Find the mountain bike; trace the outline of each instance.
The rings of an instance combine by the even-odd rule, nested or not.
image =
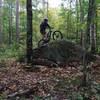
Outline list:
[[[53,28],[50,28],[48,33],[47,34],[47,38],[46,39],[42,38],[38,43],[38,47],[48,44],[52,37],[53,40],[59,40],[63,39],[63,33],[62,35],[61,31],[57,30],[53,30]]]

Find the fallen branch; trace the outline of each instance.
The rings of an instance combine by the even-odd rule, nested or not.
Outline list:
[[[8,95],[7,98],[8,99],[17,97],[24,96],[28,96],[32,94],[34,94],[35,90],[33,89],[29,89],[25,90],[21,91],[23,90],[19,90],[19,91]]]

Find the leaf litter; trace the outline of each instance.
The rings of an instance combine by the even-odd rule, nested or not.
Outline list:
[[[15,60],[11,59],[13,60],[8,60],[5,65],[6,65],[4,69],[0,68],[0,92],[1,98],[0,100],[37,100],[75,100],[76,97],[82,98],[79,91],[81,89],[79,89],[82,77],[83,77],[83,73],[77,67],[71,67],[68,65],[65,66],[67,67],[50,68],[46,66],[43,66],[36,70],[28,71],[23,68],[27,66],[25,63],[20,63]],[[100,84],[100,66],[97,64],[93,64],[92,67],[92,78],[96,83]],[[90,98],[96,98],[98,97],[94,96]],[[100,100],[98,99],[90,99],[93,100]],[[83,99],[79,99],[77,100],[81,100]],[[23,99],[20,98],[25,98]]]

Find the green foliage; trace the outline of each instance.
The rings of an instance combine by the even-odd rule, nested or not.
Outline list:
[[[86,27],[87,18],[88,8],[88,0],[84,0],[84,3],[83,1],[82,5],[84,9],[84,23],[81,23],[80,20],[80,13],[81,15],[80,8],[80,4],[79,2],[76,4],[75,0],[72,1],[72,2],[65,0],[63,0],[61,6],[58,7],[60,8],[48,8],[48,12],[47,12],[46,3],[44,8],[43,5],[41,1],[39,0],[34,0],[32,1],[33,9],[32,7],[33,11],[33,46],[36,47],[37,43],[41,38],[41,36],[39,26],[44,17],[46,17],[47,13],[48,13],[48,17],[50,25],[54,27],[54,28],[59,30],[63,33],[65,40],[66,38],[72,41],[80,43],[80,39],[81,35],[80,30],[82,29],[85,33]],[[16,8],[15,4],[15,0],[4,0],[3,11],[3,41],[5,45],[8,45],[9,41],[9,35],[11,35],[11,40],[13,42],[17,41],[16,40],[16,29],[15,12],[16,14],[15,8]],[[20,0],[20,14],[19,19],[20,17],[20,23],[19,27],[20,29],[20,38],[22,34],[22,33],[26,33],[27,26],[26,8],[26,0]],[[99,26],[100,21],[100,17],[99,19],[100,14],[99,3],[100,3],[99,0],[96,0],[97,10],[97,29],[97,47],[99,47],[99,42],[100,34],[99,36],[100,30]],[[9,29],[10,27],[10,22],[9,24],[11,14],[9,13],[12,13],[12,24],[11,29]],[[23,39],[20,41],[26,42],[26,34]],[[21,42],[21,46],[23,45]],[[45,11],[44,9],[45,7]],[[10,33],[11,30],[11,34]],[[25,44],[24,45],[25,47]]]
[[[0,60],[9,59],[10,58],[14,58],[18,59],[20,56],[25,55],[25,49],[24,51],[21,47],[20,49],[17,43],[16,45],[15,43],[9,47],[0,48]]]
[[[72,0],[72,2],[69,1],[71,0],[62,0],[62,2],[61,6],[58,7],[60,8],[48,8],[48,12],[47,11],[47,9],[46,4],[43,4],[42,3],[40,0],[32,0],[32,5],[33,5],[32,9],[33,13],[33,41],[35,48],[37,43],[41,38],[41,36],[39,26],[44,17],[47,17],[47,13],[48,13],[48,16],[49,21],[50,25],[54,27],[56,29],[60,30],[64,35],[64,37],[72,41],[74,41],[80,43],[80,39],[81,35],[80,30],[82,29],[85,33],[86,27],[87,18],[88,8],[88,0],[84,0],[84,2],[82,2],[82,5],[84,9],[84,23],[81,23],[80,20],[80,13],[81,15],[80,8],[80,3],[75,1],[76,0]],[[3,39],[6,46],[9,41],[10,30],[11,32],[11,37],[12,41],[16,42],[16,29],[15,12],[16,14],[15,8],[16,8],[15,4],[15,0],[4,0],[3,11]],[[20,33],[26,32],[27,26],[26,22],[27,24],[26,9],[26,0],[20,0],[20,14],[19,19],[20,17],[20,23],[19,27],[20,29]],[[99,26],[100,20],[99,21],[100,10],[98,9],[97,11],[97,15],[98,15],[97,19],[96,19],[98,23],[97,24],[98,29],[97,30],[97,43],[99,44],[99,37],[100,30]],[[9,28],[10,13],[11,11],[12,13],[12,23],[11,30]],[[97,9],[98,8],[99,8],[99,0],[96,0]],[[43,5],[44,5],[46,6],[44,7]]]

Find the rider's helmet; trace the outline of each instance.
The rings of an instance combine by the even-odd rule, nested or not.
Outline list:
[[[44,18],[44,21],[47,22],[48,22],[48,18]]]

